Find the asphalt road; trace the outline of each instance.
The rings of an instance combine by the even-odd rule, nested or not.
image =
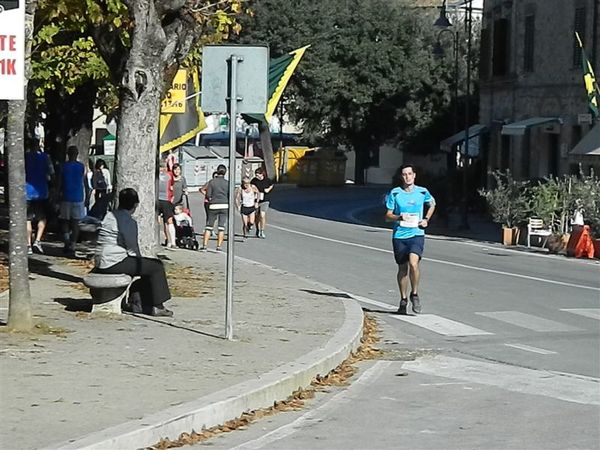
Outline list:
[[[236,255],[290,271],[323,284],[323,295],[328,286],[357,299],[378,318],[384,337],[385,360],[365,365],[351,387],[319,397],[308,411],[274,418],[242,433],[231,433],[210,443],[213,448],[392,448],[511,448],[528,449],[563,448],[600,449],[600,263],[512,250],[498,245],[433,235],[427,239],[420,292],[424,313],[418,316],[394,316],[399,300],[389,230],[351,223],[366,209],[381,203],[382,189],[350,188],[346,189],[282,189],[274,196],[265,240],[252,238],[234,243]],[[198,216],[198,199],[192,196],[193,213]]]

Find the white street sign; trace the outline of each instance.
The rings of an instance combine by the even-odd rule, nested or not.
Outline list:
[[[24,62],[25,46],[25,0],[0,0],[0,100],[24,100],[24,83],[25,79],[24,74],[25,66]]]

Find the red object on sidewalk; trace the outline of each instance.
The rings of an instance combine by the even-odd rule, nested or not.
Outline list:
[[[567,256],[573,256],[577,258],[594,258],[594,246],[591,237],[589,224],[579,227],[574,227],[572,234],[567,245]]]

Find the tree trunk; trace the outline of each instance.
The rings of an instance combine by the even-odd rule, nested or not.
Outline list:
[[[267,173],[267,177],[272,180],[275,180],[276,176],[274,161],[273,149],[271,137],[268,124],[261,122],[259,124],[259,130],[263,157]]]
[[[355,184],[360,185],[365,185],[365,170],[368,165],[368,148],[365,143],[361,143],[357,144],[353,144],[355,155]]]
[[[73,95],[69,96],[68,104],[70,113],[69,127],[66,138],[67,148],[74,144],[79,150],[79,160],[83,162],[87,167],[92,136],[92,126],[94,109],[94,105],[97,89],[92,80],[77,89]]]
[[[6,145],[8,158],[9,206],[9,245],[8,249],[9,263],[9,297],[8,328],[17,331],[28,331],[32,329],[33,325],[27,254],[27,218],[25,188],[24,138],[27,100],[9,102]],[[31,69],[30,62],[32,29],[37,1],[31,0],[26,2],[26,15],[25,80],[24,92],[26,97],[27,85]]]
[[[126,65],[122,82],[122,91],[120,101],[120,114],[118,125],[115,193],[125,188],[134,188],[138,193],[140,201],[135,217],[138,223],[140,249],[144,255],[149,256],[155,254],[156,238],[156,163],[158,148],[158,127],[165,66],[161,56],[164,45],[165,36],[154,6],[154,2],[140,1],[130,1],[128,4],[130,12],[136,23],[132,38],[132,45]]]

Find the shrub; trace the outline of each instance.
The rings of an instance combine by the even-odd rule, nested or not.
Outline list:
[[[495,171],[493,174],[496,186],[492,189],[480,189],[478,192],[486,201],[494,222],[499,223],[508,228],[517,227],[524,224],[528,211],[526,193],[526,183],[514,180],[509,170],[505,172]]]

